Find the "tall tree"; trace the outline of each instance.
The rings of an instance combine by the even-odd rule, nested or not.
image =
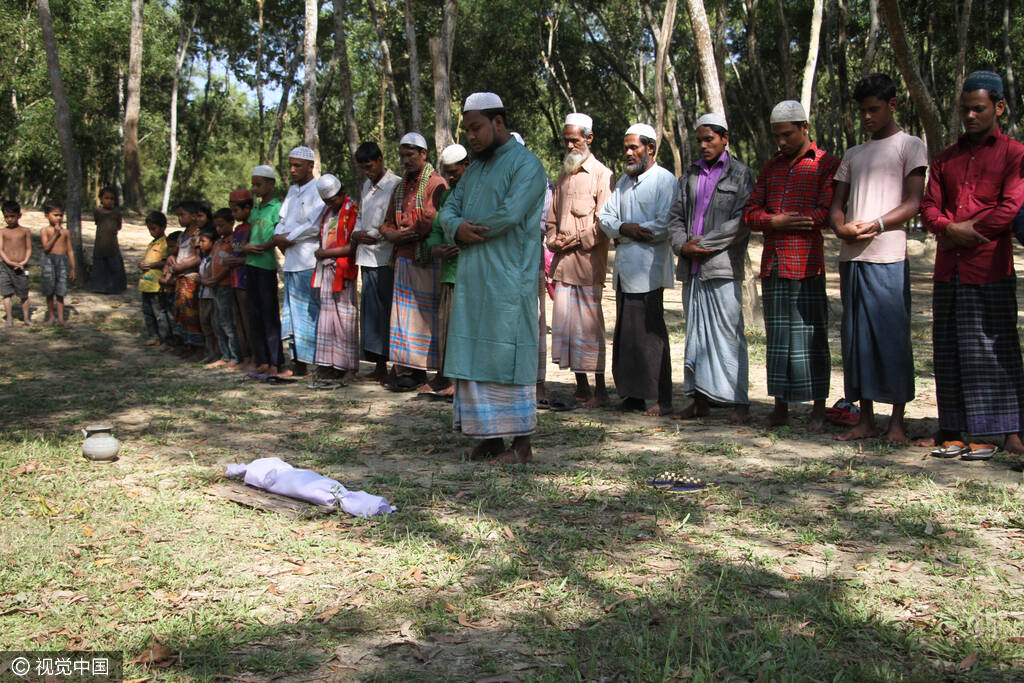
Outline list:
[[[390,48],[381,18],[376,7],[375,0],[367,0],[367,4],[378,39],[382,55],[383,75],[394,118],[395,126],[399,135],[403,135],[407,130],[404,119],[398,102],[390,52]]]
[[[779,22],[778,39],[780,66],[783,76],[785,99],[792,99],[795,95],[792,73],[792,65],[789,29],[789,25],[784,5],[785,0],[775,0]]]
[[[335,59],[338,65],[339,79],[339,85],[345,130],[346,141],[349,152],[353,181],[359,178],[358,166],[355,160],[355,154],[359,144],[359,132],[356,119],[351,80],[351,72],[348,58],[346,25],[347,13],[347,0],[334,0],[335,50]]]
[[[869,10],[870,20],[868,35],[865,52],[862,63],[861,72],[862,77],[867,76],[872,70],[877,49],[878,37],[880,30],[878,0],[869,0]]]
[[[1003,17],[1004,57],[1005,63],[1006,83],[1008,87],[1008,96],[1010,104],[1008,111],[1008,129],[1011,135],[1016,135],[1018,126],[1019,115],[1016,110],[1018,105],[1017,94],[1013,65],[1014,52],[1011,48],[1010,31],[1011,26],[1010,21],[1011,14],[1010,9],[1010,0],[1004,0]]]
[[[294,84],[299,65],[302,61],[302,52],[295,51],[282,85],[282,93],[278,104],[273,131],[267,150],[267,154],[262,163],[273,165],[276,159],[283,129],[283,125],[289,102],[290,91]]]
[[[655,128],[657,135],[657,146],[660,147],[665,132],[669,133],[671,145],[674,157],[675,174],[678,178],[683,171],[679,152],[673,135],[667,124],[666,109],[666,96],[665,87],[668,52],[672,37],[677,9],[677,0],[666,0],[663,17],[660,26],[656,25],[653,20],[653,13],[649,5],[645,0],[644,9],[648,13],[656,48],[654,84],[655,96]]]
[[[46,56],[47,70],[55,107],[57,130],[66,173],[66,220],[77,262],[84,263],[81,226],[81,192],[82,186],[81,159],[72,134],[70,109],[59,60],[57,44],[48,0],[37,0],[37,8]],[[83,287],[86,283],[84,268],[78,268],[78,284]]]
[[[265,120],[263,87],[264,75],[263,52],[264,30],[264,8],[265,0],[257,0],[257,27],[256,40],[255,79],[257,103],[259,151],[259,159],[265,159]]]
[[[957,44],[958,48],[954,75],[953,104],[959,96],[965,79],[967,49],[967,41],[972,9],[972,0],[964,0],[960,10],[960,18],[958,26]],[[960,116],[959,107],[950,105],[950,116],[947,131],[947,141],[952,143],[958,135],[960,124]]]
[[[725,108],[714,55],[712,38],[703,0],[686,0],[686,4],[696,45],[700,78],[706,106],[710,112],[724,113]]]
[[[123,128],[124,132],[123,158],[125,179],[123,200],[126,207],[139,211],[145,210],[146,203],[141,182],[141,167],[138,130],[140,111],[140,98],[142,67],[143,39],[143,0],[131,0],[130,38],[129,43],[129,58]]]
[[[411,99],[411,125],[413,131],[422,132],[420,66],[417,47],[415,17],[412,0],[405,0],[404,7],[405,28],[409,63]]]
[[[173,182],[179,149],[177,138],[178,116],[178,98],[183,66],[186,59],[196,23],[198,18],[198,9],[194,9],[190,23],[186,24],[182,16],[173,66],[172,85],[170,97],[169,134],[169,159],[161,205],[161,211],[166,214],[169,206],[169,200]]]
[[[802,79],[800,100],[806,112],[810,112],[815,74],[819,50],[824,0],[814,0],[807,55]]]
[[[434,90],[435,134],[435,148],[439,154],[446,147],[455,141],[452,134],[450,72],[458,8],[458,0],[446,0],[444,5],[440,36],[430,37],[429,45],[432,67]]]
[[[319,174],[320,166],[319,135],[318,109],[316,96],[317,92],[317,46],[316,42],[318,26],[319,0],[305,0],[305,23],[303,44],[304,66],[304,144],[314,150],[315,157],[314,166],[315,172]]]

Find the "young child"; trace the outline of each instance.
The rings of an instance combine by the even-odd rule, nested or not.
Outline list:
[[[247,190],[238,190],[230,193],[229,205],[233,218],[237,223],[232,234],[231,241],[233,254],[231,280],[234,297],[234,319],[242,360],[241,371],[251,372],[255,366],[251,335],[251,329],[247,293],[246,260],[243,248],[249,241],[250,231],[249,219],[253,208],[252,194]]]
[[[166,236],[167,250],[168,254],[159,279],[161,303],[166,313],[169,325],[169,339],[168,346],[173,349],[181,347],[183,343],[181,338],[174,330],[174,312],[176,285],[176,277],[174,271],[177,256],[180,236],[183,234],[181,230],[173,232]]]
[[[218,367],[225,366],[229,369],[237,369],[241,363],[241,358],[234,320],[234,289],[231,283],[233,249],[231,241],[234,223],[231,209],[223,208],[214,213],[214,224],[219,238],[213,246],[211,253],[212,263],[208,280],[205,284],[212,288],[214,296],[214,324],[220,352],[220,359],[207,367]]]
[[[250,215],[250,241],[242,248],[246,255],[247,297],[249,302],[251,338],[257,366],[253,372],[277,375],[282,368],[283,356],[277,270],[278,266],[273,240],[275,227],[280,218],[281,201],[274,196],[275,172],[272,167],[264,165],[253,168],[251,179],[255,204]]]
[[[26,326],[31,326],[28,281],[26,266],[31,256],[31,235],[29,229],[18,225],[21,214],[20,205],[12,200],[2,204],[2,212],[6,225],[0,232],[0,296],[3,296],[7,327],[13,327],[13,295],[17,294],[22,301],[23,320]]]
[[[192,360],[201,360],[204,355],[205,342],[200,321],[198,270],[200,259],[196,242],[198,238],[198,217],[202,210],[198,202],[185,200],[176,207],[177,218],[184,231],[179,238],[177,254],[173,267],[175,277],[174,331],[182,340],[184,346],[180,355],[184,358],[190,356]]]
[[[111,187],[104,187],[99,194],[100,207],[94,210],[95,233],[91,279],[91,290],[96,293],[114,294],[124,292],[127,288],[126,272],[118,241],[118,233],[122,227],[122,217],[116,206],[116,190]]]
[[[204,340],[205,354],[201,360],[205,364],[209,365],[217,362],[219,358],[219,351],[214,323],[214,292],[211,286],[206,283],[211,281],[213,262],[211,253],[217,237],[215,232],[211,229],[204,229],[199,234],[197,244],[200,263],[198,267],[199,297],[199,321]]]
[[[76,276],[76,265],[69,231],[63,227],[64,209],[57,203],[49,201],[43,204],[43,212],[48,221],[48,225],[42,229],[41,238],[44,254],[41,263],[41,284],[42,294],[46,297],[48,316],[51,325],[65,326],[64,298],[67,293],[69,277],[72,281]]]
[[[157,346],[170,343],[170,318],[162,300],[160,280],[169,254],[167,240],[164,235],[166,228],[166,217],[162,212],[153,211],[146,217],[146,224],[152,239],[138,268],[142,273],[138,285],[141,296],[142,311],[148,336],[146,346]]]

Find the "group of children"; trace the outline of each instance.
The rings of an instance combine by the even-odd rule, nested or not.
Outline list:
[[[69,280],[76,278],[76,264],[68,230],[64,226],[64,208],[54,202],[45,202],[42,209],[48,222],[41,232],[43,255],[41,262],[41,289],[47,303],[47,320],[54,325],[66,325],[64,302]],[[0,231],[0,294],[4,302],[6,326],[13,327],[13,297],[17,296],[21,300],[22,318],[25,326],[31,326],[31,314],[29,298],[29,286],[27,266],[32,254],[31,232],[28,228],[20,225],[21,213],[20,205],[14,201],[7,201],[1,206],[6,228]]]

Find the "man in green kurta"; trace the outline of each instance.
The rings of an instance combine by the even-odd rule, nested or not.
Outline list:
[[[438,214],[447,240],[459,246],[459,263],[445,358],[445,374],[456,380],[453,423],[455,430],[482,440],[472,451],[471,458],[495,457],[506,463],[522,463],[532,459],[531,436],[536,427],[536,382],[538,366],[537,275],[542,256],[537,232],[546,188],[546,175],[538,158],[521,145],[512,143],[503,104],[495,93],[474,93],[466,99],[462,125],[475,158]],[[505,437],[513,438],[511,450],[505,450]]]

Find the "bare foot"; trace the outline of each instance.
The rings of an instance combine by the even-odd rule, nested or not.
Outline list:
[[[1024,444],[1019,433],[1011,433],[1006,436],[1003,447],[1003,450],[1015,454],[1024,454]]]
[[[269,364],[263,364],[256,366],[253,370],[253,374],[262,374],[266,373],[270,368]]]
[[[606,392],[604,395],[596,394],[594,395],[583,404],[584,408],[591,409],[595,409],[607,406],[610,400]]]
[[[511,449],[499,453],[492,464],[499,465],[524,464],[532,460],[532,448],[530,436],[521,436],[513,438]]]
[[[887,431],[886,438],[888,442],[893,445],[905,445],[909,444],[909,439],[906,433],[905,426],[902,420],[891,419]]]
[[[505,450],[504,439],[498,438],[481,440],[472,450],[469,456],[469,460],[480,460],[492,458],[500,454]]]
[[[455,392],[455,388],[454,385],[450,385],[446,388],[436,392],[437,395],[442,396],[453,396]]]
[[[223,367],[229,364],[223,360],[216,360],[205,365],[205,368],[209,369],[213,369]]]
[[[578,389],[573,393],[573,397],[577,403],[585,404],[591,400],[592,400],[593,396],[589,388],[585,389],[576,388]]]
[[[789,425],[788,407],[784,404],[776,404],[774,409],[767,418],[767,425],[769,428]]]
[[[824,431],[824,419],[821,417],[817,417],[812,414],[807,424],[807,431],[814,433],[820,433]]]
[[[702,410],[698,410],[696,402],[694,402],[682,411],[671,415],[671,419],[682,420],[706,417],[711,411],[707,408]]]
[[[224,367],[230,370],[236,370],[241,367],[241,364],[233,361],[228,361]]]
[[[656,403],[644,412],[644,416],[655,417],[659,417],[666,414],[669,414],[671,410],[670,406],[663,407],[660,403]]]
[[[873,438],[879,436],[879,431],[872,421],[861,421],[850,429],[834,436],[834,440],[839,441],[849,441],[867,438]]]
[[[728,424],[739,425],[746,424],[749,419],[749,406],[745,404],[735,406],[727,421]]]
[[[160,344],[160,340],[156,338],[150,338],[145,342],[145,346],[159,346]],[[50,323],[53,324],[58,324],[56,323]]]
[[[288,378],[294,376],[294,372],[291,369],[275,373],[278,377],[284,378]]]

